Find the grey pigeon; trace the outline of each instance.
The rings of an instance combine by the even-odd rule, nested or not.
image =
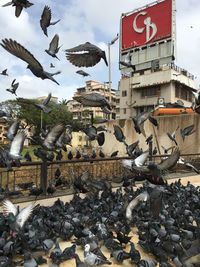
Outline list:
[[[86,244],[84,250],[84,261],[87,265],[92,267],[93,266],[99,266],[105,264],[110,264],[108,265],[113,264],[104,257],[101,257],[95,254],[90,251],[90,245],[88,244]]]
[[[20,120],[16,119],[14,121],[10,126],[8,130],[7,135],[6,135],[9,140],[12,141],[18,130],[20,125]]]
[[[114,134],[116,138],[119,142],[122,142],[127,146],[125,139],[126,139],[121,128],[117,125],[113,125],[114,129]]]
[[[72,98],[79,102],[83,104],[84,106],[99,107],[107,107],[110,111],[111,109],[111,107],[109,103],[106,99],[105,97],[98,93],[85,93],[87,94],[83,94],[75,96]]]
[[[54,25],[60,21],[61,20],[54,21],[56,22],[51,22],[51,10],[49,6],[45,6],[43,10],[43,12],[41,16],[40,23],[40,25],[45,35],[48,36],[47,29],[50,25]]]
[[[27,68],[29,68],[34,75],[42,79],[49,79],[58,84],[59,86],[59,84],[52,76],[62,73],[59,71],[55,73],[49,73],[45,71],[44,70],[42,66],[28,50],[14,40],[10,39],[5,39],[3,40],[2,41],[1,46],[10,53],[24,61],[29,64],[28,65]]]
[[[7,69],[4,69],[0,74],[6,76],[8,76],[7,71]]]
[[[135,65],[132,64],[124,61],[119,61],[119,63],[123,66],[127,67],[128,68],[132,68],[134,72],[136,70]]]
[[[61,123],[60,123],[56,125],[50,130],[50,131],[45,138],[43,144],[44,147],[50,150],[51,150],[55,149],[55,145],[57,141],[60,136],[65,130],[65,125]]]
[[[47,50],[46,48],[45,52],[51,56],[58,59],[59,61],[59,59],[56,54],[57,54],[60,48],[59,45],[59,35],[57,34],[56,33],[49,45],[49,49]]]
[[[22,266],[27,267],[37,267],[38,265],[36,261],[31,255],[31,253],[27,252],[24,254],[24,265]]]
[[[108,65],[105,52],[95,45],[94,45],[89,42],[85,42],[87,43],[81,44],[79,45],[70,49],[67,49],[65,50],[67,59],[74,65],[80,67],[91,67],[97,64],[101,59],[101,58],[104,59],[106,65],[108,66]]]
[[[17,207],[15,207],[11,201],[7,199],[5,200],[4,200],[2,204],[3,204],[3,212],[8,215],[8,214],[12,213],[15,217],[16,220],[10,226],[13,231],[18,232],[24,225],[24,224],[31,214],[34,208],[34,204],[32,204],[32,203],[27,206],[20,211],[19,211]]]
[[[78,70],[77,72],[76,70],[76,73],[82,75],[84,77],[89,76],[91,75],[86,72],[82,70]]]
[[[5,4],[4,3],[3,7],[11,6],[9,5],[15,6],[15,16],[18,17],[19,17],[23,9],[24,8],[28,8],[32,6],[34,4],[32,3],[27,0],[12,0],[12,1]]]
[[[51,93],[50,92],[48,96],[47,97],[47,99],[46,97],[42,103],[35,103],[34,106],[38,108],[44,112],[46,113],[50,113],[51,112],[51,108],[48,108],[46,107],[50,101],[51,97]]]
[[[10,158],[15,160],[20,159],[22,159],[22,156],[20,155],[23,149],[25,138],[26,140],[27,135],[25,131],[23,130],[22,130],[18,132],[14,137],[11,143],[9,152],[9,156]]]
[[[194,124],[193,124],[189,126],[188,126],[183,129],[180,129],[181,136],[182,136],[184,142],[185,137],[190,135],[194,133],[195,132],[194,128]]]
[[[178,130],[179,126],[178,126],[175,131],[170,134],[171,133],[167,132],[168,137],[177,145],[178,145],[176,139],[176,131]]]
[[[18,89],[19,85],[19,83],[15,83],[16,79],[14,79],[11,84],[11,88],[6,89],[6,91],[10,92],[11,93],[16,95],[17,97],[16,90]]]

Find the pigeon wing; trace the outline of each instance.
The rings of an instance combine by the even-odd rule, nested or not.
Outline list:
[[[21,210],[17,217],[16,223],[22,228],[24,224],[28,218],[31,214],[34,208],[34,204],[31,204]]]
[[[50,7],[46,6],[45,5],[43,12],[41,16],[40,23],[40,25],[45,35],[47,35],[47,28],[50,24],[51,18],[51,11]]]
[[[48,147],[50,143],[50,145],[51,145],[55,143],[60,136],[64,130],[65,128],[64,124],[57,124],[57,125],[53,127],[51,131],[47,134],[47,136],[44,141],[44,146]]]
[[[15,16],[18,17],[19,17],[22,11],[23,7],[21,5],[17,5],[15,9]]]
[[[48,97],[44,100],[42,104],[44,105],[44,106],[48,104],[51,98],[51,93],[49,93]]]
[[[17,79],[14,79],[11,84],[11,86],[14,86],[14,84],[16,80]]]
[[[14,156],[19,156],[23,148],[24,141],[26,137],[25,131],[21,131],[17,133],[14,138],[12,142],[11,143],[10,151],[9,154]]]
[[[139,156],[134,160],[135,165],[139,167],[143,165],[147,159],[149,154],[149,151],[148,150],[146,151]]]
[[[3,39],[2,42],[1,46],[10,53],[17,57],[26,62],[33,68],[38,70],[39,71],[43,71],[43,67],[42,66],[29,51],[20,44],[15,41],[16,40],[8,39]]]
[[[180,152],[178,148],[177,149],[176,148],[172,154],[171,152],[171,154],[168,158],[164,160],[158,165],[159,169],[164,170],[168,170],[174,167],[179,159],[180,155]]]
[[[86,42],[86,43],[78,45],[78,46],[68,49],[65,50],[65,52],[70,53],[79,52],[86,51],[90,52],[88,51],[95,51],[99,48],[89,42]]]
[[[55,35],[50,43],[49,47],[50,48],[48,49],[54,53],[56,53],[58,48],[59,41],[59,37],[58,34],[55,34]]]
[[[6,214],[11,213],[13,213],[14,216],[16,216],[18,211],[17,210],[17,209],[10,200],[6,199],[7,200],[4,200],[2,204],[3,204],[3,210]]]
[[[95,65],[100,61],[101,57],[97,54],[84,53],[80,54],[72,54],[66,53],[66,58],[74,65],[78,67],[91,67]]]

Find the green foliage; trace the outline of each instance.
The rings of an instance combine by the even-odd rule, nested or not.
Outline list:
[[[61,103],[56,103],[52,101],[49,102],[48,107],[49,108],[51,108],[51,112],[47,114],[40,110],[34,106],[35,103],[39,103],[41,102],[35,99],[25,99],[21,98],[17,100],[9,100],[1,103],[0,105],[2,109],[11,111],[13,117],[18,118],[23,121],[28,125],[34,127],[36,137],[40,133],[41,125],[41,119],[42,121],[42,128],[44,129],[49,128],[49,129],[56,125],[58,123],[71,124],[74,130],[79,129],[79,123],[74,123],[72,117],[72,113],[68,111],[66,106],[65,101],[59,102]]]

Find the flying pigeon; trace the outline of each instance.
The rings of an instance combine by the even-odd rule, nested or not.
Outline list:
[[[50,68],[55,68],[55,67],[51,62],[50,64]]]
[[[54,21],[56,22],[51,22],[51,10],[49,6],[45,6],[43,10],[43,12],[41,16],[40,23],[40,25],[45,35],[48,36],[47,29],[50,25],[54,25],[60,21],[61,20]]]
[[[27,136],[26,132],[23,130],[22,130],[18,132],[14,137],[11,143],[10,150],[9,149],[9,154],[10,158],[11,158],[15,160],[17,159],[17,160],[22,158],[20,154],[21,154],[22,150],[23,150],[24,142]]]
[[[51,150],[55,149],[55,145],[57,141],[60,136],[65,130],[65,125],[61,123],[56,125],[50,130],[50,131],[45,138],[43,142],[43,146],[48,149]]]
[[[51,108],[47,108],[46,106],[47,106],[51,98],[51,93],[50,92],[48,96],[47,97],[47,99],[46,97],[42,103],[35,103],[34,106],[40,109],[44,112],[46,113],[50,113],[51,112]]]
[[[49,45],[49,49],[47,50],[46,48],[45,52],[51,56],[58,59],[59,61],[59,59],[56,54],[57,54],[60,48],[59,45],[59,38],[58,34],[55,34],[55,35]]]
[[[42,79],[49,79],[58,84],[59,86],[59,84],[52,76],[62,73],[59,71],[55,73],[49,73],[45,71],[44,70],[42,66],[28,50],[14,40],[10,39],[5,39],[3,40],[2,41],[1,46],[10,53],[24,61],[28,63],[27,69],[28,67],[34,75]]]
[[[106,99],[105,97],[98,93],[85,93],[87,94],[83,94],[75,96],[72,98],[86,106],[97,107],[107,107],[110,111],[111,109],[111,107],[109,103]]]
[[[11,213],[14,215],[15,219],[15,221],[10,226],[12,230],[12,231],[17,232],[24,226],[24,224],[31,214],[34,208],[34,204],[30,204],[24,208],[19,212],[18,208],[14,206],[12,202],[9,200],[7,199],[3,201],[3,212],[8,215]]]
[[[9,140],[12,141],[18,130],[20,125],[20,120],[16,119],[10,126],[6,135]]]
[[[178,126],[175,131],[170,134],[171,133],[167,132],[168,137],[178,146],[176,139],[176,135],[175,137],[176,133],[177,129],[178,131],[179,126]]]
[[[193,124],[189,126],[188,126],[183,129],[180,129],[181,136],[182,136],[184,142],[185,137],[190,135],[194,133],[195,132],[194,128],[194,124]]]
[[[65,50],[67,59],[74,65],[80,67],[91,67],[97,64],[101,59],[101,58],[104,59],[106,65],[108,66],[105,51],[102,50],[98,47],[88,42],[79,45],[70,49],[67,49]]]
[[[6,76],[8,76],[7,71],[7,69],[4,69],[0,74]]]
[[[91,75],[82,70],[78,70],[77,72],[76,70],[76,73],[82,75],[84,77],[89,76]]]
[[[11,6],[9,5],[15,6],[15,16],[18,17],[19,17],[23,9],[24,8],[28,8],[32,6],[33,5],[35,5],[27,0],[12,0],[12,1],[5,4],[4,3],[3,7]]]
[[[17,97],[16,90],[17,90],[19,86],[19,82],[17,83],[15,83],[16,79],[14,79],[11,84],[11,88],[5,90],[11,93],[16,95]]]

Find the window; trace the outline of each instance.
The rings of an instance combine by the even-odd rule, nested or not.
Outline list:
[[[126,114],[126,108],[123,108],[123,113]]]
[[[156,86],[158,87],[154,86],[156,87],[150,87],[141,89],[141,96],[142,98],[147,97],[152,97],[159,96],[160,92],[160,87]]]
[[[183,85],[179,84],[176,83],[175,88],[175,97],[178,98],[188,101],[192,102],[192,99],[193,95],[191,91],[187,89],[187,87]]]
[[[122,97],[128,96],[127,95],[127,91],[122,91]]]

